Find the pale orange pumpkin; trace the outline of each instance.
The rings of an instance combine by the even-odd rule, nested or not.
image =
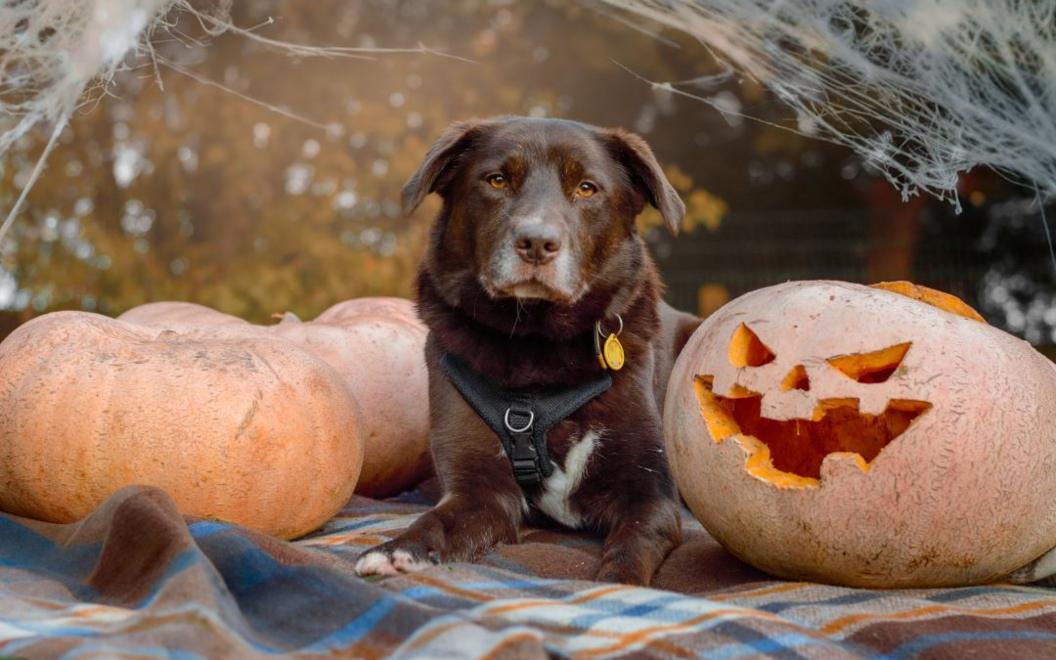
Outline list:
[[[286,539],[314,530],[335,514],[350,497],[363,463],[363,445],[355,404],[342,378],[330,366],[287,341],[266,337],[201,336],[149,327],[82,312],[58,312],[39,317],[18,328],[0,344],[0,510],[51,522],[71,522],[84,516],[121,487],[132,484],[156,485],[169,493],[183,513],[229,521]]]
[[[957,298],[907,283],[886,283],[878,289],[836,281],[792,282],[755,291],[730,302],[704,321],[678,358],[669,383],[664,420],[667,451],[678,486],[694,514],[719,542],[743,560],[777,576],[871,587],[962,585],[996,580],[1027,564],[1056,545],[1056,369],[1027,343],[990,326]]]
[[[391,297],[366,297],[347,300],[334,304],[314,319],[314,323],[325,323],[335,325],[341,325],[345,322],[367,316],[400,318],[407,321],[422,332],[426,332],[426,328],[418,318],[413,302],[406,299]]]
[[[361,409],[360,429],[365,443],[365,459],[355,492],[374,497],[392,496],[413,486],[431,473],[431,459],[429,451],[428,376],[424,359],[425,327],[417,317],[412,302],[403,299],[379,297],[355,299],[335,304],[310,322],[301,322],[294,314],[286,313],[276,325],[258,326],[200,305],[181,302],[157,302],[133,308],[118,318],[126,321],[206,336],[247,337],[273,337],[289,341],[329,364],[343,377]]]
[[[174,301],[164,301],[144,304],[133,308],[120,315],[118,319],[128,322],[159,327],[174,324],[185,326],[189,329],[199,326],[232,325],[242,327],[247,327],[251,325],[246,321],[237,317],[194,303]]]

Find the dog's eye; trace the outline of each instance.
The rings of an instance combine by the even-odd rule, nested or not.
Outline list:
[[[486,177],[486,181],[495,189],[502,189],[507,188],[508,182],[505,176],[501,174],[492,174]]]
[[[597,185],[589,181],[583,181],[578,186],[576,190],[576,195],[580,197],[589,197],[595,194],[598,190]]]

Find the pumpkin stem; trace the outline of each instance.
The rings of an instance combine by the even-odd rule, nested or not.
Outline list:
[[[280,313],[278,312],[272,314],[271,318],[279,321],[278,325],[294,323],[301,323],[302,321],[295,313],[288,311]]]

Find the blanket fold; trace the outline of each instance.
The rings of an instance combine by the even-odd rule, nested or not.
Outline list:
[[[773,580],[729,556],[688,514],[684,520],[685,542],[666,560],[650,589],[591,582],[601,545],[587,536],[559,530],[530,530],[518,545],[501,546],[475,564],[441,565],[417,574],[379,580],[360,580],[351,569],[360,550],[400,533],[430,504],[419,492],[380,502],[356,496],[324,529],[291,544],[220,522],[183,518],[165,492],[150,487],[131,487],[114,494],[85,520],[63,526],[0,514],[0,655],[20,657],[181,654],[185,657],[260,657],[280,655],[371,657],[476,657],[619,656],[643,653],[660,657],[710,656],[723,657],[777,653],[830,657],[884,656],[975,657],[1056,654],[1056,593],[1047,589],[1006,584],[956,589],[874,591]]]

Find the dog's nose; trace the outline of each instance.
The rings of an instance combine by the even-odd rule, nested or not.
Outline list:
[[[519,256],[526,262],[537,265],[541,265],[553,260],[560,251],[562,243],[559,228],[550,225],[540,224],[525,228],[519,231],[515,238],[515,248]]]

